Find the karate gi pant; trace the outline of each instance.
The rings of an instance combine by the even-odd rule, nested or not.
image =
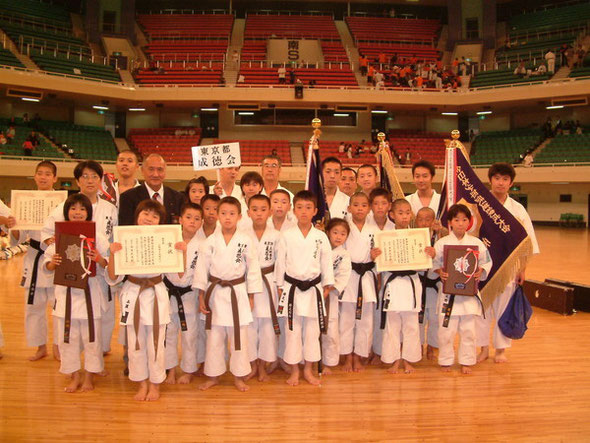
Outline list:
[[[320,340],[320,332],[318,318],[304,317],[294,314],[293,319],[293,330],[289,330],[288,320],[285,320],[285,349],[283,358],[286,363],[291,365],[300,363],[301,361],[315,362],[319,361],[321,357]]]
[[[47,344],[47,327],[48,321],[46,313],[47,311],[47,305],[53,305],[55,298],[53,288],[36,288],[32,306],[27,303],[28,295],[28,289],[25,290],[25,333],[27,346],[34,347],[42,346]],[[53,343],[58,344],[59,331],[57,325],[57,320],[53,319]]]
[[[277,354],[280,359],[284,359],[285,346],[286,342],[286,336],[287,318],[285,317],[278,317],[278,321],[280,330],[280,333],[278,341],[278,349]]]
[[[172,369],[179,365],[178,337],[180,333],[181,341],[181,350],[180,367],[183,372],[188,373],[192,373],[196,372],[198,368],[197,357],[197,313],[189,314],[185,313],[187,327],[187,331],[181,331],[179,314],[177,312],[170,315],[171,321],[166,327],[165,358],[165,370]]]
[[[464,315],[450,316],[448,327],[443,327],[444,315],[440,313],[439,318],[439,346],[438,363],[442,366],[449,366],[453,365],[455,359],[454,346],[454,338],[458,331],[459,335],[458,360],[460,365],[471,366],[476,363],[476,348],[475,331],[476,315]]]
[[[238,352],[235,348],[234,335],[234,327],[212,325],[210,330],[207,331],[207,336],[206,353],[204,371],[205,375],[209,377],[217,377],[223,375],[226,371],[226,352],[228,340],[229,340],[229,369],[232,374],[237,377],[243,377],[247,375],[251,372],[251,367],[248,352],[248,326],[240,326],[240,336],[241,348]]]
[[[420,361],[422,357],[422,351],[420,342],[418,316],[418,312],[408,311],[396,312],[398,311],[387,311],[385,328],[383,332],[383,336],[381,360],[387,364],[391,364],[400,359],[400,358],[411,363]]]
[[[492,342],[494,349],[505,349],[511,347],[512,340],[503,334],[498,326],[498,321],[503,314],[514,292],[515,288],[513,284],[509,284],[501,294],[494,300],[492,304],[485,312],[485,317],[480,317],[476,318],[476,346],[490,346],[490,333],[493,328],[493,337]]]
[[[205,324],[205,319],[201,319],[201,314],[196,314],[198,315],[197,328],[197,364],[199,365],[204,364],[206,355],[207,340],[207,336]]]
[[[166,377],[165,366],[165,354],[164,343],[166,332],[166,325],[155,325],[159,328],[158,337],[158,351],[156,356],[153,338],[154,325],[145,325],[140,322],[137,335],[140,350],[136,350],[136,334],[133,325],[126,325],[127,332],[129,367],[129,380],[138,382],[150,379],[149,382],[156,384],[162,383]]]
[[[437,297],[435,294],[430,298],[434,300],[429,300],[429,295],[427,295],[424,317],[423,322],[419,324],[420,330],[420,339],[422,344],[426,343],[434,348],[438,348],[438,334],[439,322],[437,310]]]
[[[101,320],[100,318],[102,333],[102,348],[103,352],[110,352],[111,348],[111,342],[115,324],[115,292],[111,289],[110,302],[108,298],[110,286],[103,279],[99,281],[103,288],[104,294],[104,299],[101,304],[102,306]]]
[[[382,301],[378,301],[376,305],[373,310],[373,338],[372,349],[374,354],[378,355],[382,355],[382,351],[383,331],[380,327],[381,317],[381,310],[377,308]]]
[[[58,326],[59,337],[58,342],[60,353],[60,372],[66,374],[71,374],[81,369],[81,355],[84,351],[84,368],[87,372],[98,373],[104,370],[104,362],[101,341],[101,323],[98,319],[94,319],[95,335],[95,341],[90,343],[89,339],[88,320],[82,319],[71,319],[69,343],[64,343],[64,330],[65,318],[54,317]]]
[[[327,366],[338,366],[340,355],[340,345],[339,322],[339,318],[333,318],[328,320],[327,321],[327,333],[321,335],[322,359],[323,364]]]
[[[260,318],[254,317],[252,323],[247,327],[248,337],[248,352],[250,362],[260,359],[266,362],[273,362],[277,360],[278,338],[275,334],[271,318]]]
[[[339,323],[340,337],[340,354],[345,355],[353,353],[362,357],[368,357],[373,339],[374,313],[375,309],[375,302],[364,303],[362,309],[361,319],[356,321],[356,303],[348,302],[342,302],[340,305],[340,319]]]

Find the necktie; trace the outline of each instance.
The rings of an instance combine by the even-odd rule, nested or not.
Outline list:
[[[161,203],[160,198],[160,196],[158,192],[155,192],[152,197],[152,199],[160,203]]]

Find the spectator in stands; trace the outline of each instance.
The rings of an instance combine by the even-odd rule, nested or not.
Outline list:
[[[555,62],[556,56],[554,52],[550,49],[545,55],[545,60],[547,61],[547,65],[548,71],[550,74],[554,74],[555,70]]]
[[[384,75],[382,72],[376,71],[375,70],[374,76],[374,80],[376,87],[377,85],[377,84],[384,81]]]
[[[567,65],[570,69],[574,66],[576,55],[576,53],[573,47],[569,46],[565,53],[566,55]]]
[[[234,51],[232,53],[232,60],[236,66],[236,67],[238,66],[239,58],[239,53],[238,51],[234,49]]]
[[[387,55],[382,51],[381,51],[378,56],[378,60],[381,66],[380,65],[380,69],[383,69],[385,64],[387,63]]]
[[[579,120],[577,120],[575,126],[575,133],[579,135],[583,133],[581,124],[580,124]]]
[[[24,124],[28,126],[30,122],[30,120],[28,114],[29,113],[24,113],[22,119]]]
[[[340,142],[338,149],[339,154],[340,153],[344,153],[346,148],[345,144],[343,143],[345,142]]]
[[[523,160],[523,165],[526,167],[532,167],[533,165],[533,160],[534,160],[533,156],[531,152],[528,152],[525,156]]]
[[[568,50],[572,47],[566,43],[563,43],[559,50],[561,66],[565,66],[568,65]]]
[[[241,84],[245,83],[245,76],[243,74],[239,74],[237,81],[237,83],[243,83]]]
[[[0,145],[6,145],[8,141],[3,131],[0,131]]]
[[[279,84],[286,84],[286,70],[285,66],[280,66],[278,69],[277,74],[278,72],[278,78]]]
[[[367,79],[367,83],[369,86],[374,85],[373,81],[375,70],[375,68],[371,65],[368,66]]]
[[[289,81],[292,86],[295,83],[296,79],[296,74],[295,69],[291,68],[289,71]]]
[[[7,131],[6,132],[6,136],[8,143],[12,143],[13,140],[16,134],[16,131],[14,125],[10,125]]]
[[[547,117],[547,121],[543,124],[542,128],[544,135],[545,138],[549,138],[553,136],[553,126],[552,122],[551,117]]]
[[[362,76],[366,76],[368,72],[368,59],[365,55],[361,53],[359,56],[359,64],[360,72]]]
[[[411,152],[409,147],[408,147],[405,154],[405,158],[406,164],[410,164],[411,162]]]
[[[582,67],[583,65],[583,61],[586,53],[583,48],[580,44],[576,53],[576,60],[574,64],[575,67]]]
[[[556,121],[554,131],[554,135],[562,135],[563,133],[563,124],[559,116],[558,116]]]
[[[394,53],[391,58],[390,60],[390,64],[392,67],[396,65],[398,60],[398,57],[396,53]]]
[[[34,148],[38,147],[40,143],[39,139],[37,135],[33,130],[27,138],[32,144]]]
[[[272,156],[278,156],[278,152],[276,148],[273,148],[273,149],[271,153]]]
[[[458,58],[454,58],[456,59],[452,62],[452,71],[456,76],[458,73],[459,66],[459,62]]]
[[[533,76],[545,75],[547,73],[547,69],[544,63],[542,63],[530,74]]]
[[[164,186],[163,182],[166,176],[166,163],[162,156],[154,153],[148,155],[144,160],[141,169],[145,181],[142,185],[130,189],[124,192],[120,195],[119,218],[119,225],[133,225],[135,222],[135,211],[140,202],[147,199],[153,199],[163,204],[166,210],[166,224],[178,223],[178,218],[180,215],[180,208],[185,199],[182,193],[180,193],[171,188]]]
[[[27,156],[32,156],[32,154],[34,147],[30,139],[28,138],[23,142],[22,146],[24,155]]]
[[[524,62],[520,62],[520,64],[516,67],[514,71],[514,75],[516,75],[520,78],[524,78],[527,74],[527,70]]]

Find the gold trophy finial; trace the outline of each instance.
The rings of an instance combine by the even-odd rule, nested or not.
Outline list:
[[[312,127],[315,129],[319,129],[321,126],[321,120],[318,118],[314,118],[312,121]]]
[[[385,141],[386,136],[385,135],[383,132],[380,132],[377,134],[377,138],[379,142],[381,142]]]

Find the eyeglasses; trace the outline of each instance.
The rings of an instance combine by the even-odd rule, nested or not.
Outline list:
[[[276,163],[272,163],[272,164],[267,163],[263,163],[262,166],[264,168],[277,168],[280,166]]]
[[[99,180],[100,178],[98,175],[94,174],[84,174],[80,177],[83,179],[87,181]]]

